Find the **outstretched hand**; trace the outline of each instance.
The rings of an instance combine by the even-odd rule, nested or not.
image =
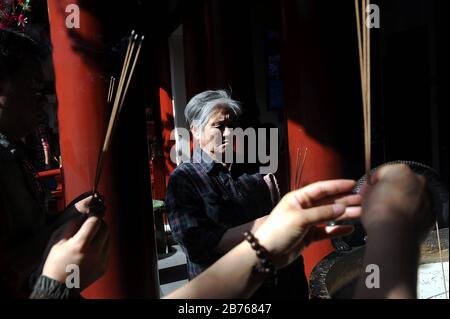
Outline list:
[[[291,192],[284,196],[263,224],[254,234],[268,251],[272,260],[277,268],[284,267],[298,257],[302,250],[311,243],[317,241],[337,236],[347,235],[353,231],[353,226],[347,225],[326,226],[322,224],[335,220],[343,220],[361,217],[361,206],[362,199],[361,195],[350,193],[357,182],[351,180],[330,180],[311,184],[301,189]]]

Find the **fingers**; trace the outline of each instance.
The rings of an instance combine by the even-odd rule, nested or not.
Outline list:
[[[334,226],[316,227],[316,228],[312,234],[311,242],[318,241],[326,239],[329,239],[338,236],[344,236],[349,234],[353,232],[354,231],[354,227],[350,225],[336,225],[338,226]]]
[[[79,242],[81,246],[85,247],[90,244],[90,243],[96,235],[102,224],[102,220],[98,218],[93,216],[94,217],[89,217],[83,224],[76,234],[70,239],[77,242]]]
[[[362,212],[362,208],[360,207],[347,207],[344,214],[337,218],[336,221],[361,218]]]
[[[76,203],[75,202],[75,207],[80,213],[84,214],[88,214],[89,212],[89,205],[93,198],[93,196],[88,196],[88,197],[81,200]]]
[[[353,189],[356,184],[355,180],[348,180],[342,179],[340,180],[333,180],[317,182],[309,185],[301,189],[294,192],[296,198],[302,208],[307,208],[312,207],[315,202],[326,197],[337,195],[345,193],[349,193]]]
[[[353,219],[361,217],[362,211],[361,207],[346,207],[341,204],[336,204],[332,205],[325,205],[311,208],[304,210],[301,214],[302,221],[305,226],[310,226],[328,222],[334,220],[340,221],[341,220]]]
[[[303,211],[299,216],[301,219],[303,226],[307,226],[306,227],[328,222],[336,219],[345,213],[346,207],[341,204],[335,204],[333,205],[325,205],[311,208],[303,210]]]
[[[72,237],[79,230],[85,219],[85,215],[79,215],[73,217],[60,227],[60,230],[55,231],[55,236],[62,238],[68,239]]]
[[[344,195],[339,195],[329,196],[322,199],[314,203],[314,206],[328,205],[329,204],[338,203],[342,204],[346,206],[361,206],[363,197],[359,194],[342,194]]]

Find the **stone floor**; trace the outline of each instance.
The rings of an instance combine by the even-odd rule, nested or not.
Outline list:
[[[188,282],[187,278],[186,257],[182,250],[180,246],[176,245],[171,247],[169,254],[162,254],[158,255],[158,265],[160,285],[161,297],[163,297],[180,287]]]
[[[433,263],[420,265],[418,273],[418,295],[417,295],[419,299],[448,299],[449,283],[449,261],[445,262],[444,263],[445,283],[447,292],[447,296],[445,295],[444,280],[443,276],[441,263]]]

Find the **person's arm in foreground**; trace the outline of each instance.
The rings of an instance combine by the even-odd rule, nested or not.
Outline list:
[[[266,220],[257,230],[254,235],[269,253],[269,258],[277,269],[282,268],[296,259],[304,248],[312,242],[336,236],[350,233],[354,228],[348,225],[324,226],[319,225],[332,220],[339,220],[359,217],[361,212],[360,206],[361,200],[360,195],[349,195],[356,182],[350,180],[335,180],[315,183],[286,195],[274,209]],[[264,274],[254,274],[251,269],[260,262],[249,243],[245,241],[238,245],[209,268],[189,283],[167,296],[167,298],[244,298],[252,295],[265,279]]]
[[[237,246],[242,241],[243,237],[243,233],[247,231],[251,231],[253,233],[265,222],[268,217],[268,215],[259,218],[250,222],[228,229],[224,234],[217,245],[214,250],[215,252],[220,254],[224,254],[228,252],[233,248]]]
[[[362,221],[368,236],[368,243],[363,266],[363,274],[358,284],[355,298],[416,298],[417,273],[420,254],[420,244],[430,229],[433,222],[433,217],[428,206],[428,197],[426,193],[425,178],[414,173],[405,165],[394,165],[381,168],[372,176],[372,185],[367,188],[364,195],[364,199]],[[380,280],[379,288],[368,288],[366,284],[366,275],[365,270],[368,265],[378,265]]]

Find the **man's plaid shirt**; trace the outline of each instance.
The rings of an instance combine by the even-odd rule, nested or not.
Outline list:
[[[196,151],[194,155],[194,161],[182,163],[174,170],[169,179],[166,201],[167,212],[173,236],[181,245],[187,256],[188,271],[189,279],[192,279],[221,257],[213,251],[227,229],[246,223],[269,213],[273,207],[269,189],[261,174],[248,174],[240,172],[241,166],[233,164],[230,171],[221,164],[212,160],[207,154]]]

